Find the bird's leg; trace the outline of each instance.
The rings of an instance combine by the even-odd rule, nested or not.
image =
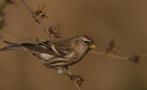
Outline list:
[[[80,90],[81,86],[81,85],[84,80],[80,75],[74,74],[67,68],[66,67],[66,72],[64,72],[64,75],[68,76],[75,84],[79,90]]]

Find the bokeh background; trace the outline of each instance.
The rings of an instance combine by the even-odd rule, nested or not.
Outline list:
[[[105,51],[107,44],[112,38],[116,38],[117,42],[117,47],[122,55],[127,56],[132,56],[135,52],[142,53],[147,53],[147,45],[146,41],[147,35],[147,0],[24,0],[32,9],[36,9],[41,4],[45,5],[48,17],[49,18],[44,20],[44,25],[49,26],[54,25],[58,22],[65,27],[62,30],[63,35],[65,38],[77,35],[87,34],[93,37],[97,47],[94,51]],[[74,73],[78,73],[84,76],[85,80],[82,86],[82,90],[147,90],[147,62],[146,58],[143,58],[140,63],[136,64],[128,61],[119,60],[97,55],[98,54],[89,53],[81,62],[76,65],[72,66],[71,69]],[[66,77],[58,74],[54,71],[44,67],[37,59],[29,53],[22,50],[18,51],[0,52],[0,90],[77,90],[73,83]],[[31,39],[20,38],[19,35],[21,36],[33,38],[33,39],[38,38],[41,40],[45,40],[49,39],[43,30],[43,25],[38,25],[33,19],[31,15],[25,7],[21,4],[19,0],[15,0],[13,5],[9,5],[5,8],[6,18],[6,25],[4,29],[1,33],[3,37],[3,39],[15,42],[30,42],[33,40]],[[3,31],[9,32],[16,34],[14,35],[8,34]],[[4,42],[0,42],[1,47],[5,46]]]

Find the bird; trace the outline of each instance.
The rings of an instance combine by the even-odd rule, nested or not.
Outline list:
[[[31,52],[32,55],[38,58],[45,67],[53,69],[56,69],[59,74],[65,74],[68,76],[70,76],[69,73],[67,74],[66,71],[71,66],[77,63],[83,59],[83,58],[91,49],[96,48],[94,41],[90,36],[86,35],[81,35],[79,36],[75,36],[67,39],[63,39],[59,41],[55,42],[52,42],[48,40],[44,41],[41,41],[29,43],[25,42],[26,43],[15,43],[7,41],[4,40],[4,43],[8,44],[8,45],[0,49],[0,51],[4,51],[13,50],[23,49],[28,51]]]

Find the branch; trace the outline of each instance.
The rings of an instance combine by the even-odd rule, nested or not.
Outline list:
[[[25,7],[32,15],[32,16],[37,23],[40,24],[41,24],[41,20],[48,17],[46,14],[46,11],[43,9],[46,8],[42,5],[41,7],[41,4],[37,10],[32,10],[26,2],[23,1],[25,0],[20,0]]]
[[[25,7],[32,15],[32,16],[37,23],[45,27],[44,32],[45,30],[45,34],[47,34],[49,38],[50,41],[55,41],[57,39],[61,38],[62,35],[60,30],[61,30],[58,22],[55,26],[51,26],[47,28],[46,27],[43,23],[42,21],[41,23],[42,19],[49,17],[46,15],[46,13],[44,5],[41,5],[37,8],[39,9],[33,10],[32,10],[26,2],[23,1],[25,0],[20,0]]]
[[[122,60],[126,60],[131,61],[135,63],[139,63],[139,62],[142,58],[147,57],[147,54],[140,54],[136,53],[132,56],[126,57],[128,56],[122,56],[117,54],[121,52],[118,52],[118,49],[116,47],[116,42],[113,38],[108,44],[108,45],[105,50],[106,50],[106,52],[96,51],[90,52],[97,55],[100,55],[108,57],[114,59]]]
[[[82,76],[80,75],[74,74],[68,69],[66,69],[67,71],[68,72],[63,74],[67,76],[74,82],[74,83],[77,88],[79,89],[77,90],[81,90],[81,86],[84,80]]]

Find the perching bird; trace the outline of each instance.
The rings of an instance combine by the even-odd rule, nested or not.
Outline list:
[[[32,53],[35,56],[40,59],[40,60],[46,67],[55,69],[59,72],[57,73],[64,73],[65,75],[66,70],[68,67],[77,63],[82,60],[83,57],[93,48],[95,48],[94,42],[91,37],[85,35],[79,36],[78,36],[63,40],[56,42],[52,42],[48,41],[33,43],[23,43],[17,44],[19,43],[12,43],[7,41],[3,41],[9,45],[5,47],[0,49],[0,51],[16,50],[17,49],[23,48],[28,51]]]

